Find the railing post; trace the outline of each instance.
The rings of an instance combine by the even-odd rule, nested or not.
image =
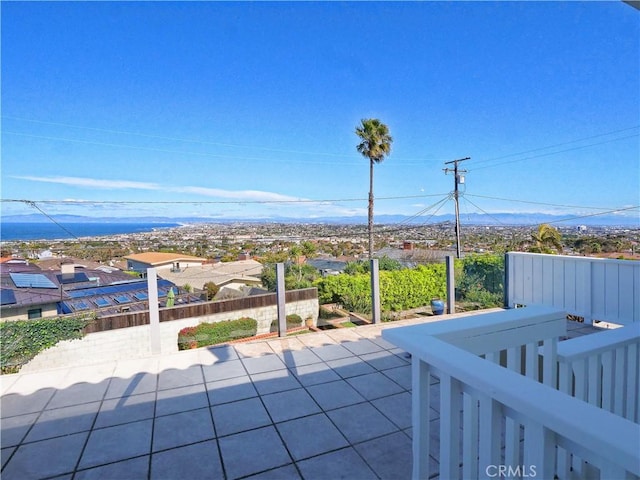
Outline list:
[[[286,296],[285,283],[285,272],[283,263],[276,263],[276,290],[277,304],[278,326],[278,331],[279,337],[285,337],[287,332],[286,317],[286,301],[285,294]]]
[[[446,255],[446,291],[447,313],[451,314],[455,313],[455,282],[454,257],[450,255]]]
[[[381,321],[380,291],[379,282],[379,270],[378,259],[371,259],[370,262],[371,286],[372,302],[372,320],[374,324],[380,323]]]
[[[504,253],[504,270],[503,293],[503,298],[504,308],[511,308],[510,288],[509,279],[509,266],[510,258],[509,253]]]
[[[431,403],[430,366],[415,355],[412,359],[412,424],[413,428],[412,435],[413,461],[412,480],[419,480],[428,479],[431,473],[429,469],[430,441],[430,411]]]
[[[151,351],[152,355],[157,355],[161,353],[161,340],[159,319],[158,295],[156,270],[150,267],[147,271],[148,299],[149,303],[150,331],[150,337]]]

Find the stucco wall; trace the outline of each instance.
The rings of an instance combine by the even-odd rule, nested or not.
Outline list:
[[[55,346],[42,352],[22,368],[20,372],[26,372],[81,364],[86,365],[105,361],[131,359],[151,356],[150,335],[150,325],[139,326],[88,334],[82,339],[61,342]],[[258,323],[258,334],[268,333],[272,321],[277,318],[277,306],[254,308],[171,321],[160,322],[161,342],[161,353],[178,352],[177,341],[178,332],[183,328],[193,326],[205,322],[216,322],[248,317],[256,319]],[[304,320],[311,318],[316,325],[319,307],[318,298],[286,303],[286,315],[297,314]]]

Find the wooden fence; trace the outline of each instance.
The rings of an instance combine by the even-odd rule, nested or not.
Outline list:
[[[191,304],[159,309],[159,315],[160,322],[165,322],[222,313],[277,305],[276,293],[270,293],[262,295],[251,296],[243,298]],[[124,313],[98,318],[84,329],[85,334],[150,324],[149,310],[136,312]],[[317,288],[312,288],[286,291],[286,303],[292,302],[317,299]]]

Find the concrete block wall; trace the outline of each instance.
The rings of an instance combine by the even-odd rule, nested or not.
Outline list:
[[[150,325],[138,326],[88,334],[81,339],[64,341],[42,352],[20,369],[21,373],[68,366],[96,364],[105,361],[114,361],[151,356],[150,335]],[[205,322],[213,323],[247,317],[256,319],[258,323],[257,334],[268,333],[272,321],[277,319],[277,306],[254,308],[171,321],[160,322],[161,353],[172,353],[178,351],[177,342],[178,333],[181,329]],[[317,324],[319,307],[318,298],[314,299],[287,303],[286,308],[287,315],[298,314],[304,321],[311,317],[313,324]]]

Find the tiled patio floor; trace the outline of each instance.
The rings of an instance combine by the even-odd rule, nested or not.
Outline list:
[[[202,349],[122,362],[99,364],[2,377],[1,418],[2,480],[55,479],[241,479],[409,479],[412,466],[411,441],[411,365],[404,353],[380,338],[381,329],[435,319],[428,317],[419,320],[335,330],[280,339]],[[593,331],[592,327],[569,323],[575,336]],[[438,411],[433,411],[433,421],[438,422]]]

